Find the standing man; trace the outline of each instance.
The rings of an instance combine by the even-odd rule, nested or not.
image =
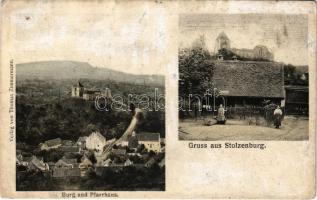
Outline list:
[[[278,130],[279,126],[281,126],[282,115],[282,111],[278,105],[277,107],[274,111],[273,116],[274,114],[274,122],[275,128],[277,128]]]

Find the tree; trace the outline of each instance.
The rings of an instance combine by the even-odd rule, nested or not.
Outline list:
[[[294,79],[296,79],[295,74],[295,66],[291,65],[285,65],[284,68],[284,79],[286,84],[294,84],[296,80]]]
[[[180,79],[181,83],[179,89],[180,94],[187,96],[190,94],[203,94],[211,86],[205,83],[211,83],[212,79],[213,69],[213,63],[209,62],[211,58],[210,53],[206,50],[200,47],[196,47],[191,49],[181,50],[186,52],[184,53],[179,53],[179,65]]]

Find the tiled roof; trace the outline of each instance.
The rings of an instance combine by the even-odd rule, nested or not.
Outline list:
[[[142,132],[143,133],[136,134],[136,136],[138,139],[138,141],[159,141],[160,137],[160,134],[158,133]]]
[[[99,140],[104,141],[106,141],[105,137],[98,131],[94,131],[96,132],[92,132],[89,136],[88,138],[93,138],[91,137],[96,136]]]
[[[59,145],[60,145],[62,144],[62,140],[59,138],[54,139],[48,140],[45,142],[48,147]]]
[[[68,164],[76,164],[77,163],[77,159],[70,159],[62,158],[63,161]]]
[[[62,143],[63,145],[68,146],[72,146],[73,145],[73,141],[69,140],[63,140]]]
[[[41,161],[35,156],[33,156],[31,161],[33,164],[34,165],[38,168],[43,170],[44,169],[46,168],[45,163]]]
[[[215,86],[218,90],[226,91],[230,92],[225,96],[257,97],[276,98],[284,98],[284,82],[283,67],[281,64],[274,62],[233,61],[214,61],[213,64],[214,64],[213,77],[213,82]]]

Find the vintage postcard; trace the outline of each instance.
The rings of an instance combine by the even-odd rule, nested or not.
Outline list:
[[[300,199],[315,198],[316,74],[316,3],[307,1],[142,1],[90,1],[76,0],[72,1],[8,0],[1,2],[0,41],[0,114],[0,196],[7,198],[53,198],[74,199],[93,198],[172,199],[177,198],[210,199],[217,198],[226,199],[267,198]]]

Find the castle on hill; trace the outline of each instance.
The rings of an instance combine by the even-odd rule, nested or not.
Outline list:
[[[106,90],[90,90],[84,87],[84,85],[78,81],[78,83],[72,86],[71,95],[71,97],[76,98],[80,98],[86,100],[96,100],[94,99],[98,96],[100,96],[111,99],[112,98],[111,91],[109,88],[106,88]]]
[[[219,52],[217,51],[221,49],[226,49],[231,51],[238,56],[250,59],[259,60],[257,59],[262,59],[270,61],[273,61],[274,57],[273,53],[271,53],[267,47],[263,45],[258,45],[256,46],[252,49],[248,49],[244,48],[240,49],[236,48],[231,48],[231,42],[227,35],[223,32],[221,32],[216,39],[215,52]]]

